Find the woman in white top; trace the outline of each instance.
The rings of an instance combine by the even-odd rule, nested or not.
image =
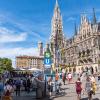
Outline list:
[[[85,89],[88,95],[88,99],[91,100],[92,100],[92,93],[91,89],[92,87],[92,83],[89,77],[87,77],[85,85]]]
[[[68,75],[68,78],[69,84],[72,79],[72,74],[70,72]]]

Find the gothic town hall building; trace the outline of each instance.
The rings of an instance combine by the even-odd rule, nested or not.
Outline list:
[[[58,3],[58,1],[56,0],[56,4],[54,10],[54,14],[52,18],[51,24],[51,28],[50,45],[51,50],[52,54],[53,62],[57,67],[59,64],[66,65],[68,67],[67,70],[72,72],[76,70],[78,72],[82,72],[80,71],[89,69],[93,70],[95,72],[99,70],[100,58],[100,23],[98,22],[97,21],[94,9],[93,10],[93,18],[90,22],[84,13],[81,17],[80,26],[77,28],[75,24],[75,32],[73,37],[69,39],[66,39],[63,32],[63,26],[62,17]]]

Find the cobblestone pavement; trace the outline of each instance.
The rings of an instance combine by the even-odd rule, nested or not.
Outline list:
[[[36,99],[35,97],[31,96],[24,96],[16,97],[17,96],[13,97],[13,100],[49,100],[49,98],[48,97],[40,99]]]
[[[54,93],[52,93],[51,99],[54,100],[77,100],[77,96],[75,90],[75,83],[76,79],[75,77],[74,81],[72,81],[69,85],[66,81],[66,85],[62,85],[62,91],[58,94],[57,95]],[[20,97],[16,97],[14,93],[13,96],[13,100],[37,100],[36,97],[36,96],[35,92],[32,92],[28,94],[24,92],[22,92]],[[99,88],[97,89],[96,94],[97,95],[93,95],[93,100],[100,100],[100,88]],[[80,100],[88,100],[87,97],[86,93],[83,94],[82,92],[82,98],[81,96],[82,99]],[[50,100],[48,98],[44,98],[42,99],[37,99],[40,100]],[[98,87],[100,86],[99,84],[100,84],[98,81],[97,84]],[[97,78],[95,79],[97,80]]]
[[[62,95],[57,95],[53,97],[53,100],[77,100],[77,96],[75,90],[75,84],[71,84],[63,86],[65,89],[65,93],[60,94]],[[100,89],[96,91],[96,95],[93,95],[93,100],[100,100]],[[80,100],[89,100],[87,98],[87,94],[85,93],[83,94],[82,92],[82,98],[81,96],[82,99]]]
[[[54,96],[52,96],[52,99],[55,100],[77,100],[77,97],[75,89],[75,80],[70,84],[66,83],[68,84],[62,86],[63,89],[64,87],[65,91],[64,92],[58,95]],[[100,89],[99,85],[100,87],[99,83],[100,84],[98,81],[97,83],[97,87],[98,87],[95,95],[93,95],[93,100],[100,100]],[[88,100],[87,95],[85,92],[82,92],[82,96],[81,97],[82,99],[80,100]],[[97,77],[96,80],[97,82]]]

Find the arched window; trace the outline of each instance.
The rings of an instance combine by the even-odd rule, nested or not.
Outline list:
[[[76,72],[76,68],[74,66],[73,71],[74,72]]]

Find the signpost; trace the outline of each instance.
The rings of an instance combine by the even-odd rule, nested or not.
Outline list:
[[[51,66],[52,62],[51,57],[51,53],[48,47],[46,51],[44,54],[44,69],[45,79],[45,96],[46,94],[46,86],[47,82],[46,81],[47,81],[46,77],[49,73],[50,76],[51,72]]]

